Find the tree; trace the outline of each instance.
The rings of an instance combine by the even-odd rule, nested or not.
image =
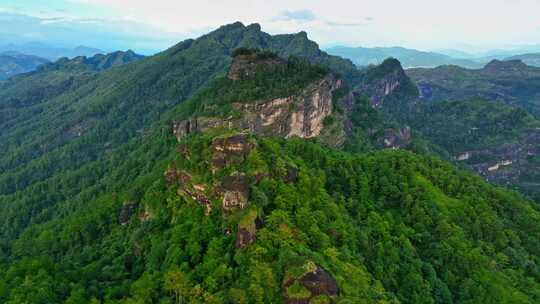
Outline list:
[[[174,269],[176,270],[171,270],[166,273],[164,277],[164,288],[165,290],[174,294],[176,301],[176,303],[180,304],[184,303],[184,300],[189,298],[190,290],[191,290],[191,286],[190,282],[188,278],[183,272],[178,269]]]

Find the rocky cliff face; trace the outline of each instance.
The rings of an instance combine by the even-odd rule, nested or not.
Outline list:
[[[540,163],[536,160],[540,154],[540,130],[537,132],[531,132],[519,141],[498,146],[492,148],[472,151],[466,151],[454,157],[457,161],[466,163],[475,171],[489,181],[504,185],[509,185],[523,180],[530,179],[530,181],[523,184],[530,184],[531,188],[540,186],[539,182],[533,183],[534,178],[529,178],[537,175],[540,170]]]
[[[363,82],[359,87],[359,92],[360,92],[370,97],[372,105],[377,108],[382,107],[385,100],[386,99],[401,89],[405,94],[411,96],[401,96],[415,99],[418,95],[418,92],[416,88],[405,73],[399,61],[395,59],[391,58],[386,60],[380,65],[369,70],[368,70]]]
[[[330,74],[324,78],[310,85],[299,93],[286,97],[269,100],[262,100],[249,103],[233,103],[233,108],[241,113],[240,118],[199,117],[173,123],[173,132],[179,141],[188,134],[194,132],[204,132],[217,127],[247,131],[266,136],[273,136],[311,138],[319,135],[323,131],[325,118],[329,117],[333,112],[332,95],[335,90],[341,87],[342,81]],[[238,74],[233,73],[233,77]]]
[[[407,126],[397,130],[391,129],[386,129],[383,134],[379,139],[377,143],[377,147],[383,149],[392,149],[394,150],[399,149],[403,149],[408,147],[411,141],[411,128]]]
[[[324,119],[332,114],[332,92],[341,86],[341,81],[337,79],[332,75],[329,75],[320,81],[311,85],[299,94],[284,98],[280,98],[268,101],[263,101],[252,104],[234,104],[233,106],[245,114],[245,119],[242,123],[243,127],[248,129],[256,133],[266,135],[278,135],[286,137],[291,137],[295,136],[303,138],[311,138],[319,135],[324,127]]]

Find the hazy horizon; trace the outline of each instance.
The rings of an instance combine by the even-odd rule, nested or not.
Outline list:
[[[536,16],[540,8],[540,1],[528,0],[513,0],[477,1],[470,3],[460,0],[449,3],[438,1],[415,0],[404,3],[395,3],[391,1],[335,1],[331,3],[320,1],[296,1],[292,3],[279,0],[268,3],[261,1],[229,1],[225,3],[208,0],[193,2],[165,0],[146,1],[110,0],[51,0],[44,4],[29,0],[4,0],[0,7],[0,45],[38,42],[57,47],[73,47],[81,45],[98,48],[107,51],[132,49],[143,54],[155,53],[188,38],[195,38],[222,25],[239,21],[245,24],[259,23],[264,31],[272,34],[291,33],[304,31],[323,48],[335,46],[368,47],[390,47],[397,46],[427,51],[456,50],[475,54],[484,53],[495,49],[540,51],[540,19]]]

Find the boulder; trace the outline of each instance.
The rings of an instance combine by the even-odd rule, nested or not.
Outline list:
[[[237,235],[236,242],[236,247],[240,249],[244,248],[250,245],[255,242],[256,238],[256,234],[258,230],[262,228],[264,222],[257,216],[257,212],[255,210],[251,210],[240,222],[238,225]]]
[[[398,130],[388,129],[384,132],[384,136],[379,139],[378,143],[378,147],[382,149],[402,149],[408,147],[411,141],[411,130],[409,127],[405,127]]]
[[[287,182],[293,182],[297,181],[298,177],[298,170],[296,167],[289,165],[287,167],[287,172],[284,178],[284,181]]]
[[[132,216],[135,212],[138,206],[137,202],[128,201],[123,204],[123,205],[120,211],[119,216],[119,223],[124,226],[128,223]]]
[[[232,212],[235,208],[244,209],[248,206],[249,190],[249,185],[248,180],[246,176],[241,174],[236,174],[223,178],[221,186],[223,193],[223,200],[222,207],[224,212],[228,213]]]
[[[212,164],[213,170],[217,170],[223,168],[236,159],[244,160],[247,156],[253,147],[247,135],[243,134],[232,135],[234,136],[214,138],[212,143],[211,148],[213,152],[213,157]]]
[[[310,304],[315,299],[327,299],[329,303],[333,303],[339,292],[338,286],[334,278],[326,270],[312,262],[307,262],[303,267],[304,273],[297,277],[291,277],[290,274],[286,276],[286,280],[283,286],[285,290],[285,296],[288,304]]]

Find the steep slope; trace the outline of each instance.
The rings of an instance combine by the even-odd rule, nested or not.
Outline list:
[[[418,90],[414,84],[406,74],[400,62],[396,59],[392,58],[388,58],[378,66],[368,69],[365,74],[359,87],[354,88],[370,97],[372,105],[377,108],[385,107],[388,108],[394,108],[396,103],[405,103],[418,97]]]
[[[390,57],[378,66],[374,66],[364,70],[360,82],[346,93],[340,92],[346,96],[339,99],[338,105],[343,111],[345,130],[348,135],[345,144],[345,150],[359,152],[365,152],[377,149],[392,149],[413,148],[416,144],[416,137],[412,136],[411,129],[396,118],[401,113],[407,111],[412,102],[418,98],[418,90],[405,73],[399,61]]]
[[[266,53],[242,53],[236,55],[229,73],[217,79],[191,99],[175,106],[145,136],[133,138],[120,149],[111,151],[105,160],[113,169],[102,179],[91,179],[87,172],[77,172],[90,179],[81,194],[56,206],[53,219],[34,223],[14,240],[2,243],[3,259],[0,269],[0,301],[7,303],[169,303],[174,302],[207,303],[535,303],[540,299],[539,251],[540,213],[533,205],[516,194],[492,186],[437,159],[419,156],[403,151],[386,151],[362,155],[345,153],[323,146],[310,136],[289,136],[292,116],[312,117],[317,122],[338,113],[329,97],[339,90],[339,78],[326,69],[295,59],[284,60]],[[219,121],[208,128],[201,128],[200,119]],[[289,100],[286,107],[267,107],[277,101]],[[315,103],[330,111],[312,111]],[[306,123],[300,130],[312,130],[313,123]],[[69,174],[61,180],[72,186]],[[327,121],[322,131],[332,126]]]
[[[460,100],[477,97],[503,101],[508,104],[522,107],[530,111],[537,117],[540,117],[540,68],[528,66],[520,61],[502,61],[494,60],[481,69],[469,70],[454,66],[445,66],[432,69],[413,69],[407,70],[407,74],[417,83],[423,100],[433,101],[446,100]]]
[[[215,128],[222,128],[248,131],[259,135],[310,138],[321,135],[324,128],[329,125],[328,120],[334,112],[333,105],[333,93],[342,86],[342,80],[338,79],[326,69],[318,66],[311,66],[308,62],[291,58],[285,61],[272,54],[246,50],[235,56],[226,78],[219,79],[205,94],[189,102],[187,106],[196,110],[185,119],[174,124],[174,132],[178,139],[195,132],[202,132]]]
[[[71,200],[82,192],[88,185],[104,178],[114,167],[127,160],[115,158],[112,162],[100,161],[117,151],[125,151],[125,144],[135,137],[144,136],[151,125],[158,121],[161,115],[194,94],[217,76],[225,74],[230,63],[233,51],[241,47],[251,47],[274,50],[283,58],[293,55],[324,65],[349,79],[356,77],[357,70],[350,61],[328,55],[320,51],[315,43],[308,40],[306,33],[272,36],[262,32],[259,25],[244,26],[240,23],[233,23],[195,40],[186,40],[158,55],[98,72],[92,62],[89,67],[82,58],[66,61],[36,72],[16,77],[2,85],[0,92],[0,221],[0,235],[7,240],[15,237],[30,223],[46,221],[55,215],[57,204]],[[63,186],[66,176],[70,176],[67,189]]]
[[[348,100],[350,126],[356,127],[346,144],[346,148],[353,151],[365,151],[368,143],[375,143],[375,147],[405,148],[422,153],[435,154],[464,168],[468,168],[494,183],[516,189],[540,200],[540,188],[538,182],[540,175],[537,158],[540,150],[540,121],[523,109],[509,106],[497,100],[479,99],[469,99],[458,101],[441,100],[434,102],[422,98],[418,99],[418,91],[401,67],[399,61],[390,59],[381,64],[368,70],[361,85],[356,88],[356,97]],[[483,69],[484,76],[479,74],[478,79],[485,79],[494,74],[510,77],[523,77],[521,73],[526,66],[519,62],[492,62]]]
[[[409,115],[409,119],[405,121],[426,139],[448,151],[451,158],[476,172],[491,182],[515,188],[523,192],[540,198],[540,168],[538,160],[540,153],[540,121],[522,109],[511,107],[499,102],[480,99],[473,99],[464,101],[444,102],[418,105]]]
[[[36,69],[39,66],[48,62],[48,60],[40,57],[11,52],[0,53],[0,80],[4,80],[12,76],[32,71]]]
[[[482,64],[471,60],[453,58],[449,56],[433,52],[428,52],[398,47],[378,47],[374,48],[352,47],[335,47],[327,49],[327,53],[352,60],[354,64],[360,66],[377,65],[381,63],[386,59],[390,57],[398,59],[406,69],[423,67],[426,68],[431,68],[443,65],[454,65],[466,68],[479,68],[483,66]]]

